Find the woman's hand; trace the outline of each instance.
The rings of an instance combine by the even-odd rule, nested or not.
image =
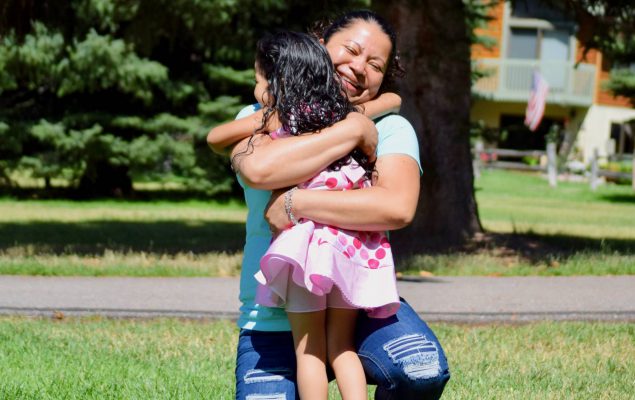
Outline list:
[[[288,228],[291,224],[285,209],[284,202],[284,195],[288,189],[279,189],[272,191],[270,200],[265,210],[265,220],[269,223],[271,232],[273,237],[277,236],[282,231]]]

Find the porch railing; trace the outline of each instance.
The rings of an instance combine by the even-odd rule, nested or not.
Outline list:
[[[571,62],[563,61],[522,60],[514,59],[479,59],[474,61],[479,69],[488,75],[475,82],[473,89],[476,93],[484,97],[499,101],[508,101],[527,102],[531,87],[532,72],[537,69],[547,81],[550,87],[546,102],[564,105],[587,106],[592,105],[595,80],[595,65],[581,63],[577,65]]]

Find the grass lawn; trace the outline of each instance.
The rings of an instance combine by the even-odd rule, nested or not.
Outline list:
[[[541,234],[602,239],[626,239],[635,244],[635,195],[630,186],[618,185],[604,185],[593,192],[587,183],[559,182],[557,188],[549,187],[545,178],[538,175],[490,170],[486,170],[475,184],[479,210],[484,227],[488,230],[498,232],[533,232]]]
[[[233,371],[237,331],[232,322],[224,321],[204,322],[163,319],[138,321],[91,318],[55,320],[14,317],[0,317],[0,399],[97,399],[110,398],[133,399],[232,399],[234,383]],[[630,399],[635,391],[635,381],[632,373],[635,369],[635,326],[631,324],[574,323],[568,322],[519,325],[490,325],[474,326],[439,324],[433,326],[449,354],[452,377],[443,399]]]
[[[238,274],[244,237],[245,207],[238,203],[219,203],[200,201],[110,201],[16,200],[5,198],[0,200],[0,274],[63,275],[184,276],[229,276]],[[483,225],[489,233],[467,248],[445,254],[419,256],[401,264],[399,269],[406,274],[467,275],[524,275],[635,274],[635,195],[628,186],[605,185],[592,192],[586,184],[560,182],[558,188],[551,189],[544,178],[536,175],[486,170],[476,183],[477,199]]]
[[[587,183],[559,182],[557,188],[550,188],[545,178],[535,174],[489,170],[485,170],[475,184],[478,207],[482,223],[488,234],[465,251],[415,257],[402,267],[405,274],[430,273],[438,275],[486,275],[501,276],[524,275],[582,275],[635,274],[635,195],[630,186],[605,185],[592,192]]]
[[[123,276],[229,276],[238,274],[244,241],[244,223],[247,209],[240,203],[220,203],[196,201],[181,202],[67,201],[17,201],[6,199],[0,202],[0,274]]]

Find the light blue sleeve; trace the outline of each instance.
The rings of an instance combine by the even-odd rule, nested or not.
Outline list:
[[[259,103],[254,103],[256,104],[249,105],[245,107],[237,114],[235,118],[236,120],[250,115],[254,113],[260,109],[261,107]]]
[[[378,131],[378,135],[377,157],[390,154],[403,154],[412,157],[418,164],[420,171],[422,171],[421,166],[419,152],[419,146],[417,136],[413,127],[406,119],[399,115],[391,114],[375,121]]]

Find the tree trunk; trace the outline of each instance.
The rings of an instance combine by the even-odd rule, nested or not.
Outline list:
[[[482,230],[474,194],[474,182],[469,137],[469,120],[471,91],[470,70],[470,44],[467,32],[465,9],[462,0],[429,1],[397,0],[393,1],[379,1],[374,3],[380,14],[386,17],[395,26],[399,36],[398,43],[406,75],[398,81],[397,86],[402,99],[402,115],[412,123],[418,135],[423,173],[421,180],[421,192],[414,221],[410,226],[391,235],[399,257],[420,253],[424,250],[441,250],[461,245]]]

